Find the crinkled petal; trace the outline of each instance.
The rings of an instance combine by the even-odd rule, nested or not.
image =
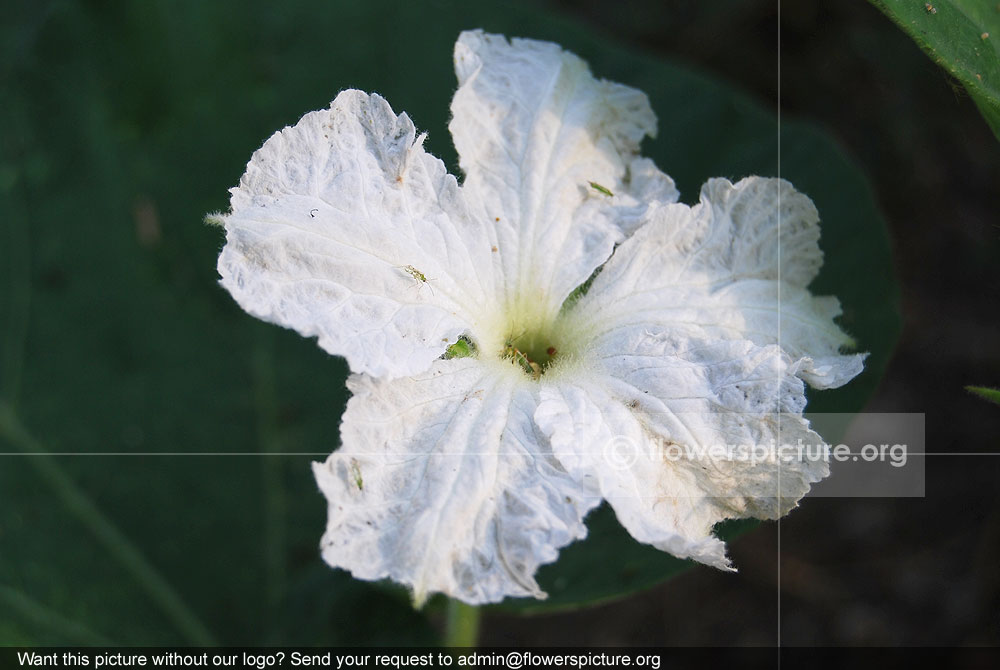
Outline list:
[[[459,36],[454,55],[459,87],[453,99],[451,130],[465,176],[463,189],[475,213],[495,227],[495,244],[504,276],[502,301],[509,305],[525,299],[544,304],[554,314],[567,296],[604,262],[645,207],[638,195],[677,200],[673,182],[647,162],[635,162],[641,139],[655,132],[656,120],[644,93],[622,85],[593,78],[585,62],[552,43],[502,37],[472,30]],[[590,185],[591,181],[614,193],[611,197]]]
[[[833,321],[841,313],[836,297],[813,297],[806,287],[822,266],[817,213],[811,201],[783,180],[749,177],[734,185],[724,179],[711,179],[702,190],[700,203],[693,207],[677,204],[658,207],[648,222],[618,248],[583,299],[574,307],[574,316],[591,326],[580,326],[597,334],[639,326],[702,338],[747,339],[758,345],[779,344],[793,359],[800,360],[799,375],[818,389],[843,385],[862,370],[864,355],[840,355],[840,350],[853,342]]]
[[[711,534],[714,524],[729,518],[776,518],[789,511],[814,483],[829,474],[821,439],[800,415],[805,402],[803,385],[790,361],[776,345],[759,347],[746,340],[699,341],[675,336],[653,334],[642,328],[621,330],[597,344],[589,374],[542,386],[536,421],[550,439],[554,453],[573,476],[596,479],[601,492],[632,536],[674,555],[729,569],[724,544]],[[780,451],[779,445],[793,445],[797,451]]]
[[[328,527],[322,541],[322,555],[330,565],[347,569],[357,578],[372,580],[389,578],[412,587],[417,604],[436,591],[472,604],[496,602],[508,596],[544,596],[533,576],[540,565],[554,561],[561,547],[586,535],[583,516],[600,501],[593,489],[570,477],[555,460],[546,440],[533,423],[537,390],[510,366],[499,363],[488,366],[472,359],[438,361],[429,372],[410,378],[389,381],[354,375],[348,384],[353,394],[342,422],[342,447],[323,464],[314,464],[315,476],[329,503]]]
[[[223,217],[228,239],[217,264],[224,285],[248,313],[319,338],[319,345],[330,353],[345,356],[353,371],[397,377],[426,370],[457,337],[474,326],[480,306],[493,291],[488,226],[469,217],[460,188],[439,160],[425,153],[408,116],[394,114],[385,99],[350,89],[338,95],[329,109],[307,114],[295,125],[276,133],[254,154],[238,187],[231,190],[231,213]]]
[[[632,161],[626,174],[626,181],[620,191],[614,193],[613,201],[616,223],[626,236],[631,235],[638,227],[654,218],[659,208],[676,202],[680,196],[673,180],[656,166],[653,161],[647,158],[637,158]],[[603,202],[591,199],[584,207],[604,206]]]

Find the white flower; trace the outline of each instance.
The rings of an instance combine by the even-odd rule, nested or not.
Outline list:
[[[641,139],[655,132],[655,116],[642,92],[592,77],[585,62],[554,44],[473,32],[461,34],[454,53],[458,82],[450,127],[465,177],[460,185],[423,147],[411,121],[378,96],[351,90],[272,137],[254,154],[224,216],[227,240],[218,264],[223,286],[253,315],[315,337],[325,351],[346,357],[353,373],[339,450],[313,469],[330,508],[322,549],[326,562],[368,580],[388,578],[411,586],[417,603],[435,591],[478,605],[513,596],[545,597],[533,577],[539,565],[556,560],[560,548],[586,535],[584,516],[605,499],[634,538],[679,556],[728,569],[724,544],[712,535],[713,524],[730,517],[781,517],[828,471],[824,460],[718,459],[693,451],[680,459],[665,458],[665,450],[723,444],[822,443],[800,416],[805,404],[803,380],[820,389],[842,385],[862,369],[862,356],[838,353],[850,341],[832,321],[840,312],[835,297],[814,298],[806,288],[821,266],[816,212],[810,200],[783,181],[751,177],[734,184],[720,178],[706,183],[697,206],[680,205],[672,180],[637,153]],[[587,293],[576,291],[600,268]],[[448,357],[466,347],[472,356]]]

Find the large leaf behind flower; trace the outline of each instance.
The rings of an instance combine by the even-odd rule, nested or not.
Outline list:
[[[428,148],[455,165],[446,125],[454,84],[450,50],[459,30],[472,27],[557,41],[587,58],[598,75],[645,89],[660,117],[661,136],[646,149],[674,177],[690,202],[706,177],[779,174],[777,119],[730,87],[608,44],[587,31],[520,5],[466,6],[470,3],[298,2],[280,3],[142,2],[105,9],[82,3],[28,3],[4,17],[0,59],[4,84],[0,212],[3,285],[0,324],[3,401],[11,411],[0,412],[0,447],[5,452],[0,467],[0,641],[7,644],[249,642],[314,644],[427,642],[434,631],[398,591],[356,581],[321,564],[317,546],[327,511],[307,465],[336,447],[346,367],[309,341],[243,314],[216,284],[215,261],[221,233],[200,223],[204,212],[223,208],[251,153],[270,134],[349,87],[377,91],[431,133]],[[899,327],[885,231],[863,178],[822,133],[786,121],[781,128],[781,174],[814,198],[822,216],[827,264],[815,288],[842,297],[846,328],[871,355],[865,374],[845,389],[815,395],[811,409],[858,410],[878,380]],[[690,566],[629,539],[606,509],[593,515],[590,539],[569,548],[541,574],[552,599],[506,604],[535,610],[596,601],[643,588]],[[49,458],[36,454],[42,448],[65,455]]]

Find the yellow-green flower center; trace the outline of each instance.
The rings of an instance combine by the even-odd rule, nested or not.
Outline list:
[[[502,309],[492,309],[474,330],[449,346],[443,358],[475,357],[486,363],[491,361],[516,374],[522,374],[536,382],[545,374],[563,373],[575,368],[588,341],[588,329],[571,309],[563,309],[555,312],[547,301],[536,297],[536,300],[514,299]]]
[[[542,333],[534,331],[525,331],[519,334],[512,334],[507,336],[500,354],[502,359],[507,359],[524,370],[524,372],[536,379],[541,376],[558,355],[558,350],[552,343],[551,333]]]

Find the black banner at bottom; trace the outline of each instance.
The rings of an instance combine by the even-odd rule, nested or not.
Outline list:
[[[282,670],[304,668],[343,670],[358,668],[396,670],[414,668],[493,668],[509,670],[525,670],[531,668],[648,668],[652,670],[720,666],[724,663],[739,663],[741,667],[799,667],[803,665],[843,667],[857,661],[874,661],[882,664],[917,661],[953,668],[1000,667],[1000,648],[778,648],[756,647],[726,648],[614,648],[570,648],[542,647],[530,649],[502,648],[370,648],[226,647],[212,648],[190,647],[44,648],[0,647],[0,668],[62,668],[95,670],[144,668],[189,669]]]

